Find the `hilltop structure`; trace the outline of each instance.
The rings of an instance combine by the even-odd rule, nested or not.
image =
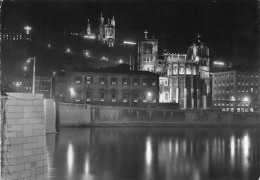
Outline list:
[[[114,47],[115,41],[115,35],[116,29],[115,31],[116,25],[116,21],[113,16],[111,20],[109,18],[106,25],[105,20],[103,17],[101,12],[100,18],[99,16],[99,25],[97,29],[91,27],[91,25],[88,18],[88,20],[87,27],[85,31],[81,33],[81,36],[83,36],[83,38],[90,39],[95,39],[97,38],[102,44],[107,45],[110,47]]]

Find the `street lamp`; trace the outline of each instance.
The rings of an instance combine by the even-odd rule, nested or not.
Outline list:
[[[123,44],[128,46],[132,47],[136,45],[136,43],[131,41],[123,41]],[[135,69],[131,67],[134,65],[134,61],[132,64],[132,60],[131,53],[130,51],[130,61],[129,59],[130,63],[130,70],[131,70]]]
[[[34,58],[29,58],[27,59],[27,63],[30,63],[33,59],[34,64],[33,65],[33,82],[32,93],[35,93],[35,67],[36,61],[36,57],[32,57]]]
[[[122,64],[123,62],[123,60],[121,58],[118,62],[120,63],[118,64]]]

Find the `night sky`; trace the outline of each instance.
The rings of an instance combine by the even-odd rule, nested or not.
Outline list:
[[[166,50],[172,53],[186,53],[187,49],[196,39],[197,34],[201,35],[203,40],[210,49],[211,60],[226,60],[234,64],[243,63],[253,63],[257,62],[258,23],[257,10],[257,2],[252,0],[203,0],[197,1],[181,0],[183,1],[169,0],[157,1],[153,0],[131,1],[121,1],[117,0],[103,1],[66,1],[62,0],[52,1],[16,1],[4,2],[3,6],[2,23],[2,27],[14,32],[24,31],[23,28],[26,24],[32,26],[35,39],[39,43],[45,43],[50,39],[54,42],[56,37],[66,29],[69,31],[78,32],[86,29],[88,17],[92,26],[97,28],[98,24],[98,20],[101,10],[106,21],[114,15],[116,20],[116,40],[118,45],[124,40],[130,40],[135,41],[143,37],[144,30],[148,30],[150,37],[153,36],[159,40],[159,52]]]

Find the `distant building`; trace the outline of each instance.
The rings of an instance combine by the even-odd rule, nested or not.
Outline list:
[[[154,73],[149,72],[133,71],[127,70],[123,71],[117,70],[115,68],[108,70],[89,70],[81,71],[73,70],[71,65],[67,64],[65,72],[55,77],[55,98],[57,101],[89,103],[94,104],[105,104],[107,105],[120,104],[132,105],[140,103],[154,103],[159,102],[159,75]]]
[[[227,71],[213,72],[212,75],[212,101],[213,107],[221,109],[222,111],[241,112],[251,112],[259,110],[259,75],[257,71],[251,70],[253,71],[245,70],[225,70]]]
[[[30,35],[28,34],[27,34],[20,32],[10,32],[6,30],[2,30],[4,31],[0,33],[0,37],[1,41],[5,44],[10,44],[10,43],[22,40],[26,40],[31,41],[32,39]]]
[[[198,42],[189,47],[187,54],[183,54],[163,53],[163,59],[158,58],[158,40],[153,38],[154,39],[149,39],[147,35],[147,31],[145,31],[145,38],[138,41],[137,46],[137,69],[141,71],[149,71],[154,72],[160,74],[160,102],[165,103],[178,103],[180,108],[186,109],[189,108],[207,108],[211,106],[210,70],[209,53],[209,48],[203,44],[200,40],[198,35]]]
[[[32,77],[19,76],[21,77],[16,77],[12,78],[12,82],[11,86],[10,91],[27,93],[31,93],[32,91]],[[50,98],[51,98],[51,88],[52,88],[51,84],[52,82],[51,77],[45,76],[36,76],[35,79],[35,93],[43,94],[43,97],[47,99]]]

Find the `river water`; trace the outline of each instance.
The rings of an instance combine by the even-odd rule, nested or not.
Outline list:
[[[51,134],[47,135],[48,162],[49,180],[257,180],[260,176],[260,133],[259,128],[175,128],[167,127],[147,128],[127,127],[117,128],[60,128],[57,134]]]

